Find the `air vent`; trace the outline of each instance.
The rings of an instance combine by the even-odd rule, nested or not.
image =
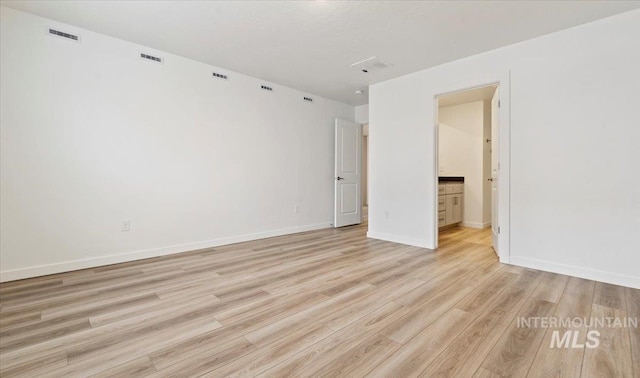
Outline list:
[[[51,28],[48,29],[48,34],[54,36],[58,37],[63,38],[77,42],[81,41],[79,35],[75,35]]]
[[[366,59],[362,61],[355,63],[350,66],[353,68],[358,69],[365,73],[369,72],[389,68],[393,65],[382,61],[376,56],[371,57]]]
[[[262,85],[261,84],[261,89],[269,91],[273,91],[273,88],[268,86]]]
[[[224,80],[228,80],[228,76],[226,75],[214,72],[212,73],[214,74],[212,74],[214,78],[222,79]]]
[[[163,59],[160,57],[149,55],[150,54],[141,53],[140,56],[140,58],[162,64],[163,63]]]
[[[309,102],[313,102],[313,99],[309,97],[303,97],[303,100]]]

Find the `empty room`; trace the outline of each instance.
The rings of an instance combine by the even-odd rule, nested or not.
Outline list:
[[[0,377],[640,377],[640,111],[640,1],[356,1],[0,0]]]

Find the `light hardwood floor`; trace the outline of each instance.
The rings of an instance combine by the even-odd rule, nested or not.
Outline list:
[[[0,285],[0,373],[1,377],[94,376],[294,376],[447,377],[524,376],[539,377],[640,377],[640,335],[637,329],[605,329],[599,349],[549,349],[552,329],[516,327],[516,316],[640,316],[640,291],[570,277],[499,264],[491,247],[489,231],[460,228],[443,232],[438,252],[365,238],[365,226],[323,230],[14,282]]]

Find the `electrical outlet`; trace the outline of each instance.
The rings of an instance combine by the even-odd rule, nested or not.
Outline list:
[[[387,210],[385,210],[385,218],[388,219],[390,218],[390,212]]]
[[[295,213],[300,213],[300,206],[298,205],[297,204],[294,208]]]
[[[130,221],[130,220],[126,219],[128,220],[123,220],[121,223],[121,231],[124,232],[130,231],[131,226]]]

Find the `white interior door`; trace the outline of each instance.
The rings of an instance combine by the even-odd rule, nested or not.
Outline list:
[[[491,103],[491,157],[491,183],[492,219],[492,241],[493,247],[496,253],[499,257],[498,243],[499,231],[498,206],[498,183],[499,161],[498,147],[499,147],[499,93],[500,88],[498,87],[493,95]]]
[[[334,227],[340,227],[362,223],[362,197],[361,193],[362,177],[362,125],[340,119],[336,119],[335,124],[335,184],[334,189],[335,197]]]

